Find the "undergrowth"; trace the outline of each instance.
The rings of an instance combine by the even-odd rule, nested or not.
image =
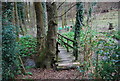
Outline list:
[[[90,29],[90,27],[87,27],[86,30],[81,30],[80,33],[80,48],[79,48],[80,50],[79,57],[83,57],[84,58],[79,58],[79,60],[83,59],[84,62],[82,62],[84,66],[84,72],[86,72],[90,70],[91,70],[89,74],[88,72],[89,77],[94,78],[94,77],[98,78],[107,79],[118,79],[119,77],[119,73],[118,69],[119,65],[119,52],[120,54],[119,50],[120,48],[116,43],[113,38],[113,35],[110,34],[111,33],[104,34],[103,33],[101,37],[100,38],[100,33],[96,31]],[[74,38],[73,39],[74,35],[74,32],[70,32],[68,33],[64,33],[63,35],[73,40]],[[119,38],[118,34],[116,35],[114,35],[115,36]],[[72,43],[68,43],[71,45],[72,45]],[[85,73],[84,76],[86,75]],[[66,41],[65,39],[64,41]]]
[[[31,36],[30,36],[26,35],[28,36],[24,36],[20,38],[19,43],[20,53],[21,57],[28,57],[32,55],[37,53],[36,49],[37,45],[37,39]]]

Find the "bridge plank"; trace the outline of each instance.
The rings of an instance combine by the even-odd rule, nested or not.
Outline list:
[[[60,61],[57,61],[56,65],[57,63],[57,69],[65,69],[78,68],[76,67],[81,65],[80,64],[79,62],[75,62],[75,58],[71,52],[67,52],[66,49],[61,46],[59,46],[60,53],[58,54],[59,60]]]
[[[72,66],[79,66],[81,64],[78,62],[73,62],[71,63],[62,63],[57,65],[60,67],[62,66],[63,67],[67,66],[65,67]]]

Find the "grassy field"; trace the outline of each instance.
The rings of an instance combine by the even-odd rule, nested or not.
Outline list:
[[[101,32],[106,32],[107,31],[109,27],[109,23],[113,23],[113,27],[116,28],[113,30],[117,30],[118,28],[118,11],[111,11],[107,13],[96,14],[96,18],[92,20],[92,28],[95,29],[100,32],[103,31]]]
[[[90,22],[91,28],[98,31],[99,32],[103,31],[101,32],[107,32],[109,27],[109,23],[113,23],[114,30],[118,30],[118,11],[110,11],[106,13],[93,14],[93,15],[91,19],[92,22]],[[67,20],[67,26],[70,26],[75,24],[75,17],[74,20],[74,24],[72,23],[72,19]],[[58,27],[62,27],[62,21],[59,21],[58,23]],[[87,17],[85,14],[84,19],[84,25],[86,23],[86,19]]]

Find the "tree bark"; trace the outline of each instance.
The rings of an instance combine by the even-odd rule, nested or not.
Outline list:
[[[36,15],[36,20],[37,24],[36,22],[37,26],[37,50],[38,52],[36,56],[36,66],[38,67],[44,67],[45,53],[45,39],[46,35],[45,34],[44,23],[43,14],[43,10],[42,3],[40,2],[34,2],[35,9]],[[40,65],[41,65],[42,66],[40,66]]]
[[[22,12],[24,15],[24,12],[23,12],[21,7],[18,7],[18,11],[19,21],[19,26],[21,31],[20,34],[25,35],[26,31],[25,33],[24,28],[25,27],[22,22],[23,21],[22,16]],[[18,5],[22,5],[22,3],[18,3]]]
[[[55,11],[57,11],[56,7],[56,3],[55,2],[51,3],[49,2],[47,3],[47,7],[48,21],[48,28],[47,37],[46,50],[47,48],[46,53],[46,67],[49,68],[50,68],[51,64],[52,64],[52,60],[55,59],[56,49],[56,44],[57,30],[57,18],[54,18],[57,16],[57,12]]]
[[[44,2],[41,4],[43,5],[43,9],[44,13],[43,12],[44,18],[44,24],[45,34],[47,35],[48,28],[47,21],[47,12],[46,3]]]
[[[18,16],[18,13],[17,2],[14,2],[14,5],[15,9],[14,7],[15,11],[15,19],[16,23],[15,21],[16,27],[16,34],[17,36],[16,41],[19,41],[19,28],[20,24]]]
[[[30,26],[30,32],[32,32],[33,36],[36,36],[36,33],[34,29],[36,28],[35,25],[36,24],[35,17],[36,19],[35,14],[35,8],[33,4],[33,2],[30,2],[29,6],[30,10],[29,8],[30,16],[30,24],[31,28]],[[32,12],[31,13],[31,11],[32,11]]]

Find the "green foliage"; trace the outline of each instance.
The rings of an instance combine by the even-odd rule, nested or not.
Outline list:
[[[72,40],[74,40],[74,32],[67,32],[67,33],[63,33],[62,35],[66,36],[68,38]],[[72,46],[73,45],[73,42],[69,41],[68,44]],[[63,38],[64,41],[67,43],[67,40]],[[64,46],[64,47],[66,47]],[[64,45],[64,44],[63,44]],[[70,48],[70,47],[69,48]]]
[[[27,72],[26,75],[34,75],[30,72]]]
[[[110,60],[108,61],[100,61],[100,64],[98,65],[99,71],[98,72],[102,78],[103,79],[117,79],[118,75],[116,75],[117,71],[116,67],[115,66],[114,62],[111,62]]]
[[[16,42],[16,30],[15,32],[16,27],[12,25],[14,24],[11,23],[12,17],[13,19],[12,14],[13,5],[12,2],[8,3],[4,3],[1,5],[3,5],[3,9],[2,13],[3,11],[2,16],[3,14],[2,19],[2,81],[7,81],[9,79],[14,79],[15,75],[17,75],[19,70],[20,70],[20,64],[18,58],[19,51],[17,47],[18,45]]]
[[[100,48],[96,51],[96,55],[97,54],[100,56],[102,56],[102,60],[99,60],[98,63],[98,67],[97,65],[98,70],[97,70],[100,75],[102,78],[103,79],[117,79],[118,77],[118,73],[117,75],[118,71],[117,67],[119,66],[116,66],[116,62],[118,59],[118,53],[119,55],[118,51],[119,53],[118,48],[118,44],[117,46],[114,42],[114,40],[111,40],[111,39],[106,42],[104,41],[100,41],[98,42],[102,42],[98,44],[103,46],[99,46]]]
[[[117,33],[116,31],[114,35],[113,33],[113,38],[114,38],[118,40],[120,40],[120,31],[117,31]]]
[[[16,35],[14,30],[15,28],[11,23],[7,23],[9,24],[3,25],[2,30],[2,70],[3,70],[2,74],[3,72],[2,76],[3,80],[14,78],[14,77],[19,69],[18,70],[19,64],[18,57],[17,53],[18,53],[16,40],[14,39],[16,39]],[[6,23],[4,21],[3,19],[3,23]]]
[[[74,38],[74,32],[68,32],[63,34],[61,34],[71,39],[72,41]]]
[[[118,71],[117,72],[118,68],[117,70],[118,65],[117,67],[115,63],[117,63],[115,61],[117,61],[118,59],[117,55],[119,54],[118,51],[118,45],[113,42],[114,41],[108,40],[107,42],[103,41],[99,41],[100,43],[99,42],[99,47],[97,51],[96,50],[96,54],[102,58],[101,60],[96,61],[97,64],[99,64],[95,67],[98,68],[97,72],[98,72],[102,79],[117,79],[118,77],[117,73]],[[114,62],[113,60],[114,60],[115,60]]]
[[[90,61],[95,62],[95,65],[93,65],[97,68],[96,70],[98,74],[103,79],[116,79],[117,76],[118,78],[117,72],[118,72],[116,68],[117,68],[114,61],[111,60],[118,60],[118,58],[116,57],[119,53],[118,52],[118,45],[113,41],[116,41],[112,39],[112,36],[108,36],[108,34],[104,34],[101,36],[103,36],[102,38],[98,36],[101,34],[94,31],[91,31],[90,29],[86,32],[88,32],[87,37],[87,38],[83,37],[83,39],[85,38],[85,40],[83,42],[85,45],[87,41],[88,45],[91,45],[90,49],[91,48],[92,48],[91,50],[95,52],[97,57],[96,58],[92,58],[96,60],[92,60]],[[82,43],[82,38],[81,41]],[[115,55],[114,57],[112,56]]]
[[[37,45],[37,39],[31,36],[23,36],[22,38],[21,36],[19,43],[20,51],[20,55],[23,57],[31,56],[32,54],[36,54],[37,53],[36,49]]]
[[[90,64],[90,60],[93,66],[94,68],[95,66],[96,72],[95,74],[91,73],[90,73],[91,75],[89,76],[99,76],[99,78],[106,79],[117,79],[118,77],[118,69],[117,69],[119,66],[118,61],[119,63],[119,57],[120,51],[119,53],[120,48],[114,41],[116,40],[112,39],[112,36],[105,33],[106,34],[102,34],[90,29],[90,27],[84,27],[84,29],[80,31],[80,52],[83,54],[81,55],[86,54],[87,56],[91,53],[88,51],[93,51],[94,55],[94,57],[93,57],[87,61],[81,62],[86,65],[85,66],[83,70],[85,72],[89,70],[91,65]],[[72,31],[72,34],[71,32],[69,33],[65,33],[62,35],[69,37],[67,38],[73,39],[74,35]]]

